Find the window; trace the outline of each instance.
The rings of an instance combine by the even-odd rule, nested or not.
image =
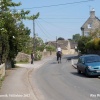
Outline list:
[[[100,62],[100,57],[98,56],[89,56],[91,57],[86,57],[85,61],[88,63],[96,62]]]
[[[92,28],[92,24],[88,24],[88,29]]]
[[[89,32],[85,32],[85,36],[89,36]]]

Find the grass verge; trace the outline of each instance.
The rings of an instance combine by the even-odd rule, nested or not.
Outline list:
[[[0,78],[0,90],[2,86],[2,82],[4,81],[5,75],[4,78],[3,76],[1,80]]]

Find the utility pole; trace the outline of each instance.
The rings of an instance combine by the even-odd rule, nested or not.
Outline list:
[[[56,37],[56,49],[57,47],[57,35]]]
[[[36,40],[35,42],[36,37],[35,30],[35,19],[33,19],[33,51],[35,54],[36,46],[36,42],[35,44]],[[34,16],[34,15],[33,14],[33,16]]]

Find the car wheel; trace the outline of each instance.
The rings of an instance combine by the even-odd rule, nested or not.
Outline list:
[[[78,69],[78,65],[77,67],[77,71],[80,75],[81,73],[82,72]]]
[[[86,68],[85,70],[85,74],[88,78],[90,76],[89,73],[88,69]]]

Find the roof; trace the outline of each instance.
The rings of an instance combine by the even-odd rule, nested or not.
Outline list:
[[[100,22],[100,19],[99,18],[95,16],[97,20],[99,20]]]
[[[82,26],[81,29],[81,31],[83,27],[84,28],[87,23],[92,20],[93,20],[97,19],[100,23],[100,19],[99,18],[95,16],[95,18],[91,19],[90,16]]]
[[[49,45],[51,45],[55,47],[56,49],[56,46],[60,45],[61,48],[66,50],[67,49],[68,41],[69,40],[59,40],[55,41],[50,41],[46,44]]]

